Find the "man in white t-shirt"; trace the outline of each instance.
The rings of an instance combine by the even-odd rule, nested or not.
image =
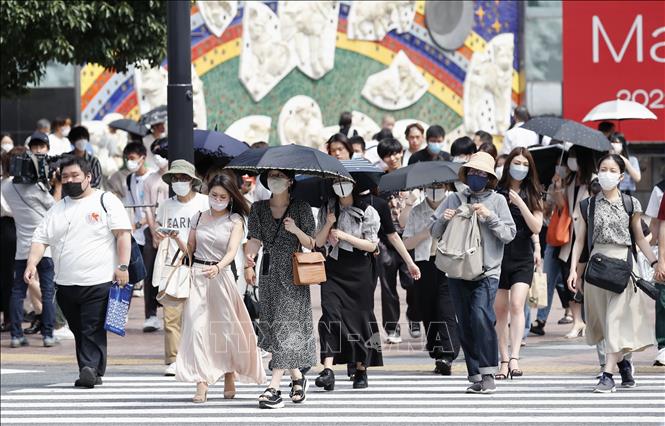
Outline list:
[[[146,250],[146,243],[151,244],[150,238],[146,238],[146,232],[149,232],[149,223],[148,216],[152,207],[147,207],[148,191],[146,184],[153,172],[146,167],[146,148],[141,142],[131,142],[126,145],[123,151],[123,155],[126,161],[127,168],[130,172],[126,179],[127,190],[124,202],[125,206],[138,206],[129,208],[133,214],[132,223],[132,236],[140,247],[145,264],[152,257],[149,252],[151,247]],[[145,319],[143,327],[143,332],[154,332],[162,327],[157,315],[158,304],[156,299],[157,293],[156,288],[152,286],[152,278],[149,274],[145,279],[143,288],[144,298],[144,309]]]
[[[174,160],[171,165],[170,169],[163,174],[162,180],[171,186],[176,195],[162,202],[156,210],[156,218],[157,226],[177,230],[179,237],[182,241],[188,241],[191,224],[191,219],[196,213],[209,209],[208,197],[193,190],[193,186],[200,186],[202,182],[196,174],[194,165],[184,160]],[[175,364],[180,338],[180,331],[182,316],[182,306],[174,307],[165,305],[163,308],[164,314],[165,348],[165,361],[166,367],[165,376],[175,376]],[[165,234],[156,230],[154,234],[159,246],[158,253],[167,250],[166,259],[172,259],[178,250],[176,240],[167,238]],[[156,265],[152,283],[155,288],[159,288],[162,279],[161,268]]]
[[[514,115],[515,123],[514,127],[509,130],[505,133],[501,150],[499,154],[504,154],[508,155],[515,147],[527,147],[540,144],[539,135],[530,130],[520,128],[530,117],[527,109],[523,106],[518,106],[514,111]]]
[[[23,280],[29,283],[37,278],[37,267],[47,248],[51,248],[55,271],[56,299],[75,337],[79,374],[74,386],[91,388],[102,383],[101,378],[105,373],[107,354],[107,337],[104,327],[109,291],[114,280],[122,286],[128,283],[128,265],[131,251],[130,220],[120,200],[112,194],[93,189],[91,185],[92,176],[88,162],[81,158],[70,158],[61,163],[61,178],[64,198],[55,204],[46,214],[34,233]]]

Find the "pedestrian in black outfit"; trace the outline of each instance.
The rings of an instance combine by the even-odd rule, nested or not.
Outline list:
[[[321,360],[324,365],[324,369],[316,380],[316,385],[327,390],[333,390],[335,382],[332,364],[355,363],[356,370],[353,385],[355,389],[367,387],[367,366],[383,366],[380,334],[373,310],[374,279],[371,257],[377,247],[380,222],[379,216],[374,208],[360,200],[352,182],[334,182],[333,189],[338,198],[329,201],[319,212],[319,227],[316,239],[316,247],[327,247],[326,270],[327,281],[321,288],[322,317],[319,322],[319,332],[321,343]]]

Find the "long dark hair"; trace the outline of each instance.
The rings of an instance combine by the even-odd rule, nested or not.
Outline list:
[[[214,186],[220,186],[226,190],[231,197],[231,201],[229,207],[230,212],[239,214],[244,217],[248,216],[250,209],[250,207],[247,201],[240,192],[235,179],[226,174],[220,174],[213,177],[208,184],[208,188],[209,192]]]
[[[596,167],[594,153],[591,149],[577,145],[570,148],[569,153],[575,153],[575,158],[577,159],[578,171],[571,173],[566,181],[566,186],[574,183],[576,176],[579,176],[580,184],[590,186],[592,182],[593,175],[596,171]]]
[[[538,175],[536,172],[536,164],[530,152],[524,147],[517,147],[512,150],[506,159],[504,166],[504,172],[497,186],[503,190],[510,190],[513,179],[506,167],[509,168],[514,158],[521,155],[526,158],[529,163],[529,169],[526,177],[521,183],[520,187],[526,192],[526,204],[531,211],[542,211],[543,207],[540,196],[541,188]]]
[[[622,153],[621,153],[625,158],[629,158],[630,157],[630,153],[628,149],[628,143],[623,134],[618,132],[615,132],[611,134],[609,138],[611,143],[621,143],[622,147]]]
[[[330,137],[326,143],[326,147],[328,155],[331,155],[331,147],[332,143],[338,143],[342,144],[349,154],[350,158],[353,154],[353,148],[346,135],[342,133],[336,133]]]

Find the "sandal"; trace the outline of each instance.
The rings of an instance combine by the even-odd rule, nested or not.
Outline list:
[[[508,369],[508,375],[503,373],[498,373],[494,375],[495,380],[506,380],[508,376],[510,373],[510,369]],[[502,365],[505,364],[509,364],[509,361],[500,361],[501,366]]]
[[[284,404],[281,395],[281,391],[273,388],[267,388],[264,393],[259,396],[259,407],[263,409],[268,409],[283,408]]]
[[[301,379],[296,380],[292,380],[291,387],[290,395],[291,400],[295,403],[301,403],[305,401],[308,384],[306,377],[302,375]],[[296,389],[296,385],[300,387],[300,389]]]
[[[509,368],[509,376],[512,381],[513,377],[521,377],[523,376],[523,372],[522,370],[518,368],[514,369],[510,369],[510,365]],[[518,361],[519,359],[520,358],[511,357],[509,361],[510,364],[510,361],[514,360]]]

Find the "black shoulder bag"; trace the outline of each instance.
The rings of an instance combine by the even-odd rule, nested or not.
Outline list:
[[[587,223],[587,243],[590,255],[589,260],[586,266],[584,277],[585,281],[595,286],[615,293],[620,294],[626,289],[632,274],[633,259],[632,258],[632,246],[627,252],[627,260],[622,260],[609,257],[601,253],[592,253],[594,243],[593,239],[596,199],[596,195],[582,201],[580,206],[582,214]],[[629,227],[632,214],[632,198],[630,201],[631,205],[630,212],[627,207],[625,199],[621,199],[629,216]]]

